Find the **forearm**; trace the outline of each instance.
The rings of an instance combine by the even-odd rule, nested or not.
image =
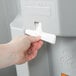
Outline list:
[[[0,68],[4,68],[10,66],[14,64],[13,62],[14,60],[13,53],[11,51],[10,45],[8,44],[0,44]]]
[[[42,45],[43,43],[40,39],[40,37],[34,37],[23,35],[25,36],[21,36],[14,39],[9,42],[10,43],[4,44],[0,44],[0,68],[4,68],[9,66],[17,64],[21,64],[31,60],[35,58],[39,49]]]

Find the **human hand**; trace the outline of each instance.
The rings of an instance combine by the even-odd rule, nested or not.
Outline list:
[[[16,64],[21,64],[25,62],[29,61],[33,59],[37,56],[38,51],[41,47],[43,43],[40,39],[40,37],[35,37],[24,35],[26,36],[21,36],[14,39],[9,43],[8,43],[11,48],[11,51],[13,55],[11,56],[13,56],[12,59],[15,65]]]

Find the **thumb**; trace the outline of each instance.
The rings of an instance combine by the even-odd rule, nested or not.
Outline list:
[[[31,43],[39,41],[41,38],[40,36],[35,37],[33,36],[29,36],[29,41],[30,39]]]

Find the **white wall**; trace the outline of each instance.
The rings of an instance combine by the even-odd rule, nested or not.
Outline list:
[[[5,43],[9,41],[10,41],[11,38],[9,24],[10,26],[10,22],[14,19],[18,12],[17,5],[17,0],[0,0],[0,43]],[[16,76],[16,71],[14,66],[4,69],[1,69],[0,72],[0,76]]]

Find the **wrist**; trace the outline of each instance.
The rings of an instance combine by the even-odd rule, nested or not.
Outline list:
[[[8,43],[4,45],[6,48],[7,56],[8,62],[8,66],[15,65],[16,56],[14,51],[12,51],[16,49],[11,45],[13,44],[10,43]]]

